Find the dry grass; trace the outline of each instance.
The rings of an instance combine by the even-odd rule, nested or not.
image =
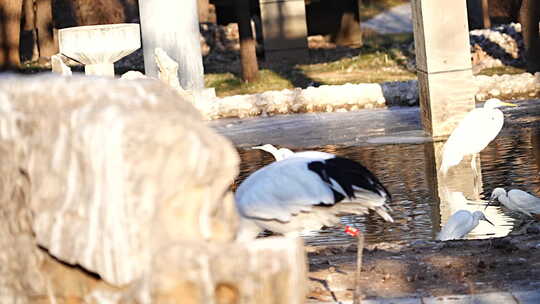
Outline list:
[[[519,68],[510,66],[500,66],[502,67],[487,68],[482,70],[477,74],[480,75],[484,75],[489,76],[507,74],[519,74],[524,73],[527,71],[523,68]]]
[[[347,48],[341,47],[330,49],[310,49],[310,58],[299,64],[288,64],[261,62],[259,79],[252,83],[244,83],[239,76],[239,71],[233,68],[239,65],[237,61],[224,66],[220,72],[209,73],[205,74],[206,86],[215,87],[218,96],[227,96],[241,94],[249,94],[258,93],[270,90],[278,90],[297,87],[306,87],[310,85],[335,85],[349,83],[379,82],[415,79],[415,74],[406,68],[406,64],[410,55],[403,51],[404,47],[412,42],[412,34],[396,34],[392,35],[365,35],[364,40],[364,46],[360,48]]]
[[[389,81],[400,81],[416,79],[416,75],[411,68],[407,68],[407,64],[414,55],[408,48],[412,43],[413,39],[412,34],[395,34],[385,35],[369,34],[364,36],[364,46],[360,48],[346,48],[340,47],[329,49],[310,49],[310,58],[305,62],[297,64],[279,64],[264,62],[260,62],[260,76],[258,80],[252,83],[244,83],[239,76],[238,61],[227,64],[218,72],[205,74],[206,87],[215,87],[217,95],[221,97],[240,94],[249,94],[258,93],[270,90],[279,90],[300,87],[304,88],[310,85],[336,85],[348,83],[377,83]],[[492,68],[481,70],[479,75],[512,74],[524,73],[524,69],[507,66]]]
[[[241,78],[231,73],[223,73],[205,74],[205,87],[214,87],[218,96],[227,96],[243,94],[252,94],[272,90],[280,90],[295,87],[291,81],[271,70],[265,69],[259,71],[259,78],[256,82],[248,83],[243,82]]]

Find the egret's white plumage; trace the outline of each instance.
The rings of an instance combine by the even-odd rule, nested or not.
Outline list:
[[[502,102],[498,99],[488,99],[482,108],[476,108],[468,113],[453,131],[444,146],[441,166],[441,170],[445,175],[450,168],[460,163],[464,156],[477,153],[483,150],[498,134],[502,128],[504,121],[503,112],[496,108],[503,106],[517,106],[514,104]],[[475,169],[474,156],[471,162],[471,166]]]
[[[317,153],[299,152],[293,156],[275,162],[256,171],[242,182],[235,193],[236,204],[241,218],[241,223],[237,239],[242,240],[254,239],[264,229],[283,234],[297,234],[302,231],[319,229],[323,226],[331,226],[339,224],[339,216],[347,214],[365,214],[370,209],[375,211],[387,221],[394,221],[388,213],[390,208],[386,203],[390,198],[390,194],[373,174],[359,163],[327,153],[315,155]],[[303,156],[298,156],[302,153],[307,153]]]
[[[478,225],[480,220],[484,220],[493,225],[493,223],[487,219],[482,211],[476,211],[472,213],[466,210],[459,210],[452,215],[439,234],[438,233],[437,239],[443,241],[456,239],[460,239],[466,235]]]
[[[496,199],[506,207],[511,210],[520,212],[529,216],[534,217],[540,215],[540,198],[518,189],[512,189],[507,192],[504,188],[495,188],[492,193],[490,200],[492,201]]]

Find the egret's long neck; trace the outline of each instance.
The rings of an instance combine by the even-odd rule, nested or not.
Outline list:
[[[480,219],[479,217],[473,217],[473,228],[471,230],[475,228],[479,225]]]
[[[282,148],[278,150],[276,154],[279,154],[279,160],[277,155],[276,157],[275,157],[278,161],[289,157],[293,155],[294,153],[294,152],[288,149]]]
[[[497,198],[499,201],[500,202],[508,208],[511,209],[515,209],[513,204],[510,201],[507,195],[507,193],[503,193],[505,194],[500,194]]]
[[[274,157],[276,161],[283,159],[279,150],[273,146],[269,145],[271,146],[266,146],[256,147],[256,149],[259,149],[269,153]]]

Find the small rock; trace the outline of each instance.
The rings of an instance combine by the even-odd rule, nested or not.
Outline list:
[[[493,89],[488,92],[488,93],[493,96],[498,96],[500,95],[500,91],[497,89]]]
[[[487,98],[486,94],[482,93],[479,93],[475,95],[476,102],[477,101],[483,101],[487,99]]]

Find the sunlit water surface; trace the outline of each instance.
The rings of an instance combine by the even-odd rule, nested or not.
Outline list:
[[[309,149],[328,152],[359,161],[376,175],[391,193],[393,198],[391,204],[394,223],[387,223],[375,214],[342,217],[342,222],[360,228],[364,233],[368,243],[422,240],[433,240],[450,215],[459,209],[482,210],[495,226],[483,222],[466,238],[483,238],[506,235],[517,227],[522,217],[500,206],[484,208],[494,187],[518,188],[536,195],[540,194],[540,178],[539,174],[540,154],[540,110],[533,107],[505,111],[506,122],[502,132],[489,146],[480,153],[481,181],[475,185],[473,172],[470,165],[470,158],[465,159],[457,168],[453,168],[446,177],[437,176],[436,163],[440,162],[438,155],[444,143],[393,144],[362,146],[324,146]],[[237,182],[242,180],[257,169],[272,162],[274,158],[269,154],[259,150],[240,150],[241,162],[241,172]],[[313,245],[331,245],[353,243],[354,239],[336,228],[328,228],[305,235],[306,243]],[[297,151],[305,150],[292,148]]]

